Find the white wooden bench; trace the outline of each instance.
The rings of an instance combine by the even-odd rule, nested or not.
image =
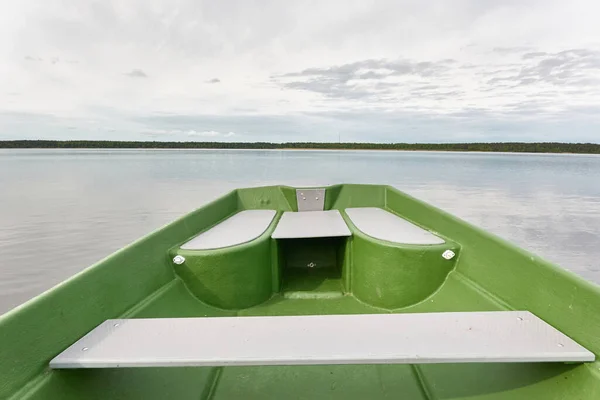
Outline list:
[[[326,211],[313,211],[291,212],[285,212],[279,221],[277,226],[272,234],[272,238],[279,239],[306,238],[337,237],[351,236],[351,233],[338,210],[328,210]]]
[[[276,214],[276,210],[244,210],[223,221],[211,228],[195,237],[181,246],[181,249],[188,250],[206,250],[222,248],[237,245],[251,241],[259,237],[268,229]]]
[[[259,237],[268,229],[276,214],[275,210],[244,210],[223,221],[185,243],[180,247],[185,250],[207,250],[227,247],[249,242]],[[365,208],[349,208],[345,211],[351,221],[359,230],[367,235],[377,239],[398,243],[409,244],[443,244],[445,240],[408,221],[380,208],[367,207]],[[332,237],[351,236],[351,233],[338,210],[328,210],[326,211],[284,212],[273,233],[271,238],[280,239]]]
[[[420,245],[443,244],[445,240],[420,227],[383,209],[374,207],[366,207],[364,208],[346,208],[345,212],[357,229],[367,235],[376,239],[403,244],[416,244]]]
[[[251,317],[140,319],[107,320],[50,361],[50,368],[95,368],[270,365],[420,363],[561,362],[590,362],[595,360],[594,354],[532,314],[526,311],[502,312],[468,312],[448,313]]]

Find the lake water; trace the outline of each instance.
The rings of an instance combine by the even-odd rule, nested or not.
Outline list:
[[[196,208],[233,188],[268,184],[319,185],[344,182],[389,184],[507,239],[596,283],[600,283],[600,156],[372,151],[259,151],[237,150],[0,150],[0,314],[49,288],[141,236]]]

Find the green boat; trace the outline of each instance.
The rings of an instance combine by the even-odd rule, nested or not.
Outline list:
[[[600,289],[595,285],[448,214],[388,186],[348,184],[309,188],[275,186],[237,189],[137,241],[36,298],[0,317],[0,399],[331,399],[600,399],[600,364],[594,360],[600,352]]]

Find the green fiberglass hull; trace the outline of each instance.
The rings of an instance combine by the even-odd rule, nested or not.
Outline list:
[[[597,355],[600,351],[600,291],[597,286],[458,219],[389,187],[372,185],[336,185],[325,188],[323,210],[339,210],[352,236],[331,238],[275,240],[271,237],[284,211],[298,211],[296,188],[279,186],[239,189],[226,195],[130,245],[37,298],[0,317],[0,398],[29,399],[186,399],[345,398],[462,399],[600,399],[600,363],[505,363],[328,365],[78,369],[50,370],[49,361],[108,318],[149,318],[410,313],[528,310]],[[423,245],[391,243],[362,233],[348,218],[347,208],[377,207],[393,213],[443,238],[443,243]],[[243,210],[275,209],[274,221],[254,240],[233,246],[205,250],[181,249],[183,243]],[[456,255],[449,260],[439,256],[448,249]],[[180,264],[172,262],[176,255],[187,260]],[[302,268],[306,263],[324,268]]]

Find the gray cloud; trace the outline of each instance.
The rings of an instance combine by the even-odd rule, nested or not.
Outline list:
[[[215,83],[219,83],[221,82],[220,79],[216,78],[212,78],[212,79],[206,81],[206,83],[215,84]]]
[[[29,55],[27,55],[23,57],[24,60],[30,62],[41,62],[39,63],[48,62],[53,65],[56,64],[61,63],[74,64],[78,64],[78,61],[72,60],[68,60],[60,59],[62,58],[56,56],[50,57],[45,59],[41,57],[36,57]]]
[[[351,79],[372,79],[372,77],[382,78],[383,77],[407,75],[430,76],[438,74],[447,71],[450,65],[456,62],[452,59],[446,59],[433,62],[429,61],[419,62],[415,62],[408,60],[369,59],[325,68],[309,68],[299,72],[294,72],[280,75],[277,77],[325,77],[334,78],[346,82]]]
[[[520,87],[531,87],[526,101],[533,102],[540,98],[545,98],[545,106],[549,108],[556,106],[557,93],[565,93],[587,95],[600,94],[600,51],[592,49],[570,49],[552,53],[539,51],[532,52],[530,47],[512,47],[508,48],[494,48],[495,52],[520,54],[521,62],[474,64],[464,65],[454,60],[424,61],[372,59],[328,67],[311,68],[273,76],[272,80],[286,89],[301,90],[319,94],[328,99],[396,104],[413,102],[417,100],[427,100],[436,102],[448,100],[475,101],[482,98],[493,100],[505,97],[523,96]],[[459,83],[459,76],[477,85],[470,88]],[[556,88],[548,91],[548,85]],[[472,96],[474,91],[478,92],[477,97]],[[500,111],[505,107],[496,105]]]
[[[537,52],[524,54],[523,59],[532,60],[532,64],[523,66],[517,73],[504,77],[498,77],[489,79],[488,84],[493,84],[499,82],[506,82],[516,86],[544,83],[556,85],[586,86],[591,85],[598,85],[600,81],[598,77],[592,76],[600,71],[600,51],[588,49],[571,49],[553,53]]]
[[[139,69],[134,69],[129,72],[124,74],[125,75],[134,78],[146,78],[148,77],[146,73],[143,70]]]
[[[439,78],[443,76],[452,68],[456,61],[452,59],[447,59],[436,61],[415,62],[410,60],[367,59],[351,63],[322,68],[309,68],[298,72],[294,72],[272,76],[273,80],[284,87],[290,89],[304,90],[319,93],[328,97],[350,99],[375,99],[391,94],[390,89],[400,86],[398,82],[390,81],[390,79],[406,76],[426,79],[431,78]]]

